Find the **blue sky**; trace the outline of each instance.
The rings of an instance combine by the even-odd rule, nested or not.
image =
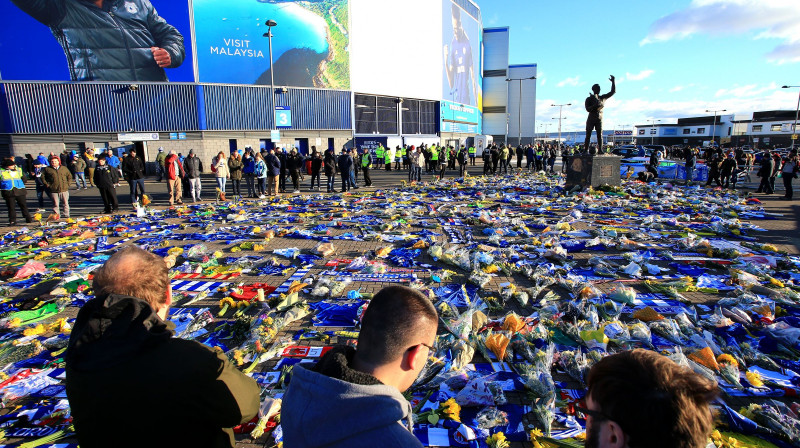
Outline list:
[[[603,94],[610,89],[609,74],[617,77],[617,94],[606,104],[605,129],[648,123],[647,119],[661,119],[663,123],[675,122],[677,117],[707,115],[704,110],[727,109],[727,114],[747,114],[757,110],[796,109],[798,90],[780,89],[783,84],[800,85],[800,0],[693,0],[631,1],[564,0],[555,2],[536,0],[479,0],[485,27],[510,26],[510,64],[538,63],[537,123],[557,123],[558,109],[549,105],[572,102],[573,106],[564,108],[564,130],[584,129],[586,113],[582,104],[594,83],[600,83]]]

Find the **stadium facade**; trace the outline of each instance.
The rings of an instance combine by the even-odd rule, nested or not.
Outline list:
[[[484,35],[480,8],[472,0],[329,0],[305,1],[283,0],[177,1],[107,0],[103,9],[84,2],[68,2],[64,11],[39,11],[17,0],[0,3],[5,25],[0,31],[0,155],[25,155],[103,147],[121,150],[133,147],[147,161],[153,161],[159,147],[185,154],[191,149],[206,161],[218,152],[253,147],[298,147],[301,151],[377,144],[464,143],[471,137],[483,133]],[[535,90],[524,97],[535,105]]]

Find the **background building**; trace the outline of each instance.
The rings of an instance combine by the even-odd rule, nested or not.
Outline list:
[[[536,134],[536,80],[531,78],[537,77],[537,64],[509,65],[509,49],[510,31],[508,27],[483,29],[485,58],[484,67],[484,88],[485,96],[483,112],[484,116],[484,133],[492,136],[495,142],[507,142],[512,145],[532,143]]]
[[[651,143],[663,145],[680,145],[703,146],[708,145],[712,141],[724,146],[741,146],[748,145],[755,148],[775,148],[791,146],[793,125],[796,111],[788,110],[778,111],[763,111],[742,115],[728,115],[679,118],[676,124],[652,123],[645,125],[635,125],[637,144],[647,144]]]

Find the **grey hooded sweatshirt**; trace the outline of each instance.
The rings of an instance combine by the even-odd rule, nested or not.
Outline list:
[[[371,448],[378,447],[395,448],[422,447],[421,443],[411,432],[411,406],[397,389],[383,384],[373,376],[355,370],[349,367],[355,351],[352,347],[337,347],[323,357],[317,365],[312,368],[296,365],[291,378],[291,382],[283,400],[281,420],[285,448]]]

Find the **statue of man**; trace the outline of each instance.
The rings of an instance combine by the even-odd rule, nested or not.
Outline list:
[[[596,84],[592,86],[593,94],[588,97],[585,101],[585,108],[589,113],[586,124],[586,132],[584,150],[591,154],[595,153],[589,151],[590,145],[590,140],[592,129],[596,130],[598,149],[602,144],[602,123],[604,103],[609,98],[615,94],[615,78],[612,74],[609,78],[612,84],[610,93],[600,95],[600,86]]]

